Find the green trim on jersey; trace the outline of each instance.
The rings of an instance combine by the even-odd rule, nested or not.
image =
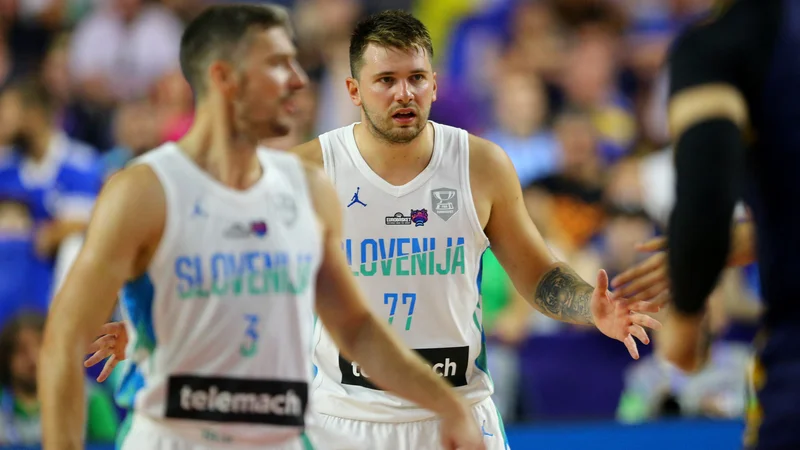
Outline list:
[[[486,374],[492,386],[494,386],[494,382],[489,371],[488,367],[486,349],[486,339],[483,327],[481,325],[477,315],[477,310],[473,314],[473,321],[481,336],[481,348],[478,356],[474,362],[476,367]],[[481,309],[480,300],[477,304],[477,309]]]
[[[121,450],[126,439],[130,431],[133,419],[134,414],[132,410],[129,410],[127,416],[121,424],[117,434],[116,443],[116,450]]]

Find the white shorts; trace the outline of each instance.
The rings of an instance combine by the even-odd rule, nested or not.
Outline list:
[[[313,419],[307,425],[306,429],[300,436],[282,444],[271,446],[239,446],[227,444],[223,445],[211,441],[206,445],[199,445],[180,436],[164,425],[141,415],[134,415],[130,429],[127,434],[122,440],[119,449],[124,450],[215,450],[223,449],[234,450],[366,450],[375,448],[360,441],[356,438],[342,433],[336,430],[325,430],[315,425]]]
[[[436,419],[403,423],[370,422],[346,419],[322,414],[317,414],[321,426],[327,431],[342,433],[360,441],[372,443],[372,449],[389,450],[441,450],[440,420]],[[472,408],[473,413],[482,431],[487,450],[509,450],[502,419],[490,397],[475,404]]]

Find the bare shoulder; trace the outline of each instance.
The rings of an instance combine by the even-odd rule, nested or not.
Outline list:
[[[164,190],[158,177],[152,168],[145,164],[139,164],[124,169],[112,175],[106,183],[103,189],[99,200],[102,201],[104,197],[112,197],[116,201],[121,201],[129,205],[153,207],[166,202]]]
[[[143,273],[152,255],[160,242],[166,224],[167,206],[166,197],[162,185],[153,169],[146,165],[135,165],[119,172],[109,179],[101,192],[95,205],[79,260],[94,267],[102,266],[104,270],[114,274],[122,281]]]
[[[512,163],[504,150],[498,145],[486,139],[469,134],[469,159],[470,175],[474,189],[477,182],[481,186],[497,186],[507,182],[518,183],[518,178]]]
[[[310,190],[312,194],[320,190],[324,190],[327,188],[333,188],[332,184],[328,178],[327,175],[322,168],[312,162],[307,161],[301,158],[301,162]]]
[[[102,190],[96,204],[93,222],[114,223],[121,227],[134,231],[138,234],[144,231],[161,230],[165,221],[167,204],[164,190],[158,177],[150,166],[142,164],[130,167],[118,172],[109,178]]]
[[[322,150],[321,144],[319,138],[314,139],[291,149],[290,151],[300,157],[305,162],[313,165],[317,167],[322,167],[324,166]]]
[[[502,170],[514,169],[505,151],[498,145],[486,139],[471,134],[469,135],[470,163],[470,167],[479,170],[489,172],[493,172],[499,169]]]

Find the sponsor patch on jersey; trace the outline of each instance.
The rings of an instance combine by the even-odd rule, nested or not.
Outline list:
[[[467,385],[466,374],[469,356],[469,346],[455,347],[424,349],[414,349],[422,358],[427,361],[430,368],[438,375],[442,377],[455,387]],[[357,363],[348,361],[339,355],[339,367],[342,374],[342,384],[349,385],[354,385],[376,390],[383,390],[369,381],[368,376]]]
[[[233,239],[246,238],[253,236],[261,238],[267,234],[268,228],[266,222],[262,220],[258,220],[247,224],[235,223],[224,232],[224,237]]]
[[[411,225],[412,223],[417,227],[423,226],[428,220],[428,213],[426,209],[422,209],[416,210],[412,209],[407,217],[401,212],[396,212],[394,215],[385,217],[385,225]]]
[[[267,424],[304,427],[304,416],[308,403],[308,384],[304,382],[277,380],[239,379],[215,377],[203,377],[182,375],[170,377],[168,381],[166,417],[170,418],[232,423]]]
[[[385,225],[410,225],[412,222],[410,216],[406,216],[401,212],[396,212],[393,216],[389,216],[385,217]]]

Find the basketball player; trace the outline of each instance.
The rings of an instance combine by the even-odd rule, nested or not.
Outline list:
[[[764,304],[763,333],[757,341],[758,362],[753,376],[760,406],[748,416],[747,446],[761,450],[800,448],[800,353],[800,303],[796,300],[800,287],[800,213],[795,206],[800,200],[800,82],[800,2],[793,0],[742,0],[720,2],[717,15],[687,30],[677,41],[670,55],[670,84],[669,121],[676,148],[677,197],[668,232],[668,263],[673,309],[663,329],[665,356],[687,371],[698,367],[704,305],[725,263],[731,244],[731,220],[735,203],[743,196],[751,208],[757,241],[757,251]]]
[[[442,418],[441,445],[449,449],[484,449],[479,429],[466,404],[410,350],[402,348],[385,325],[370,314],[341,251],[341,214],[335,192],[321,170],[305,168],[296,156],[257,148],[257,140],[287,134],[296,91],[305,86],[306,78],[296,61],[286,11],[275,7],[247,6],[218,6],[207,9],[187,27],[181,42],[181,66],[197,100],[195,123],[186,138],[151,151],[109,181],[96,206],[83,249],[53,305],[46,331],[41,372],[44,449],[83,449],[84,402],[83,372],[78,359],[98,327],[111,315],[117,292],[124,286],[123,302],[133,343],[130,357],[137,366],[122,386],[134,397],[132,426],[122,445],[123,450],[238,448],[310,449],[357,448],[358,435],[339,443],[327,437],[317,441],[305,433],[311,366],[309,355],[314,295],[318,317],[346,356],[360,362],[376,384],[437,413]]]
[[[437,96],[437,80],[431,66],[433,51],[426,27],[408,13],[389,11],[366,18],[354,29],[350,47],[351,76],[346,83],[354,104],[362,110],[362,122],[329,132],[295,150],[307,161],[324,167],[335,185],[339,198],[346,204],[344,246],[351,270],[368,296],[373,312],[379,315],[444,378],[472,404],[489,449],[507,448],[502,421],[490,398],[493,388],[486,366],[480,299],[481,258],[489,243],[518,289],[539,311],[563,321],[596,326],[608,336],[623,341],[634,358],[639,357],[633,337],[649,342],[643,327],[658,327],[658,322],[638,311],[656,311],[655,304],[632,303],[609,296],[607,274],[599,272],[596,289],[554,259],[528,216],[514,169],[502,149],[465,131],[428,121],[430,109]],[[436,448],[436,422],[430,411],[381,390],[372,382],[371,373],[342,354],[323,326],[315,327],[314,362],[319,369],[311,391],[323,425],[382,443],[379,448],[426,450]]]
[[[493,250],[512,278],[518,291],[536,308],[551,317],[575,324],[593,325],[608,336],[624,342],[633,358],[639,358],[634,336],[646,344],[650,341],[643,327],[657,327],[661,324],[641,312],[657,312],[657,303],[633,303],[609,294],[607,273],[600,271],[595,288],[581,279],[572,269],[554,259],[527,213],[513,166],[500,148],[465,131],[428,121],[431,105],[437,94],[436,76],[431,67],[433,52],[429,35],[423,24],[409,14],[389,10],[364,19],[353,32],[350,49],[351,77],[346,81],[353,103],[362,110],[362,122],[332,131],[294,150],[307,162],[324,168],[333,181],[340,201],[346,206],[343,242],[351,272],[368,295],[369,306],[427,361],[432,371],[448,381],[472,406],[488,449],[504,449],[508,447],[501,419],[490,398],[494,387],[487,371],[480,303],[481,257],[491,241]],[[438,422],[431,410],[382,390],[371,370],[343,354],[328,330],[317,324],[314,334],[314,364],[319,368],[312,387],[313,402],[324,427],[376,442],[375,448],[399,450],[439,449]],[[104,337],[91,363],[107,355],[120,353],[124,331]]]

